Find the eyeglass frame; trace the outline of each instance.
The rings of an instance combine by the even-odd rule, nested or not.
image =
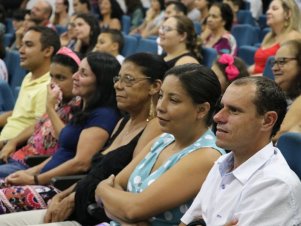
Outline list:
[[[282,57],[278,58],[276,61],[276,59],[272,59],[270,62],[271,67],[273,67],[277,64],[278,67],[282,68],[284,65],[292,60],[297,60],[297,58],[295,57]]]
[[[171,28],[173,27],[167,26],[162,25],[160,26],[159,27],[158,31],[164,33],[169,32],[174,30],[178,30],[175,28]]]
[[[151,79],[151,77],[147,77],[147,76],[139,78],[135,78],[130,75],[127,75],[123,76],[114,76],[113,78],[113,82],[114,84],[118,82],[122,82],[125,86],[130,87],[131,87],[139,82],[144,80],[147,79]],[[126,82],[125,79],[128,79]]]

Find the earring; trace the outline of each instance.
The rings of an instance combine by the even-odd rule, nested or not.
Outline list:
[[[153,99],[153,96],[151,96],[150,105],[149,113],[148,117],[146,121],[148,122],[154,118],[155,116],[156,118],[156,112]]]

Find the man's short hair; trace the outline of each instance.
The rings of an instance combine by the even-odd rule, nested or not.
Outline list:
[[[60,41],[59,35],[52,29],[47,27],[41,26],[32,26],[34,27],[30,27],[27,32],[29,31],[33,31],[37,32],[41,34],[40,40],[42,48],[42,50],[49,47],[53,47],[53,52],[52,56],[56,54],[60,47],[61,46]]]
[[[172,0],[173,1],[169,1],[165,4],[165,8],[169,6],[170,5],[174,5],[174,9],[178,12],[182,12],[185,15],[187,15],[187,11],[188,11],[186,6],[181,2],[180,1],[176,1]]]
[[[256,87],[255,99],[253,100],[256,107],[257,112],[259,115],[263,115],[269,111],[274,111],[277,113],[278,117],[272,130],[271,137],[276,134],[280,127],[285,116],[287,109],[287,105],[286,98],[284,93],[281,89],[276,83],[276,82],[272,80],[262,76],[257,76],[255,77],[246,77],[238,79],[232,82],[233,85],[242,86],[240,85],[254,84]]]
[[[103,33],[105,33],[109,34],[113,43],[118,43],[118,51],[120,54],[122,50],[124,45],[124,38],[121,32],[122,31],[120,31],[116,29],[106,29],[101,32]]]

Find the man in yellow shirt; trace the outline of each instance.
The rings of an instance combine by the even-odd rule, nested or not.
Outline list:
[[[35,123],[35,120],[45,112],[46,106],[47,85],[50,81],[49,70],[52,56],[57,52],[60,47],[60,43],[59,36],[50,28],[37,26],[29,29],[25,34],[22,41],[22,44],[19,50],[20,54],[20,65],[30,72],[24,77],[16,103],[12,112],[7,112],[1,115],[0,116],[0,127],[3,127],[0,136],[0,149],[6,141],[16,136],[27,127]]]

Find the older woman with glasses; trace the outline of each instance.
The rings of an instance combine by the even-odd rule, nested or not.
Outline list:
[[[282,88],[286,95],[289,106],[301,93],[301,39],[297,40],[293,40],[283,43],[278,51],[276,52],[275,59],[272,63],[272,68],[275,78],[276,83]]]
[[[201,63],[202,57],[200,52],[200,48],[197,44],[196,39],[197,36],[192,21],[188,17],[184,16],[173,16],[164,21],[162,25],[159,28],[159,44],[165,52],[162,56],[164,60],[167,64],[170,69],[174,66],[190,63]]]
[[[290,131],[300,131],[300,125],[301,119],[300,115],[301,89],[301,39],[288,41],[282,44],[279,50],[276,52],[275,59],[272,63],[272,68],[275,78],[276,83],[281,87],[284,92],[285,92],[288,104],[290,107],[286,116],[283,122],[279,131],[274,138],[274,140],[277,140],[281,134]]]

